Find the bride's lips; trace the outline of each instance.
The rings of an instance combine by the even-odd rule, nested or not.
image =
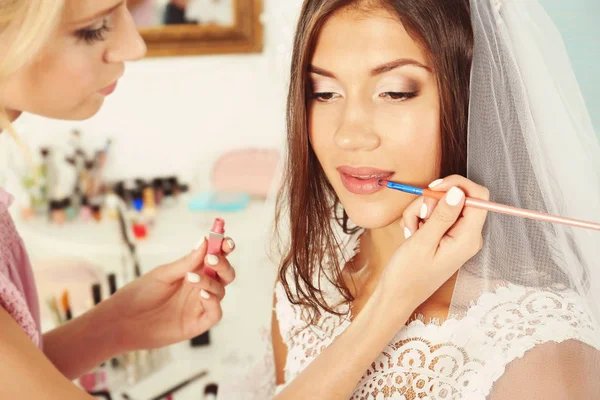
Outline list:
[[[107,87],[98,91],[98,93],[103,94],[101,95],[107,96],[113,93],[115,90],[117,86],[117,81],[114,82],[114,83]]]
[[[354,194],[371,194],[383,189],[378,183],[379,180],[389,180],[394,174],[394,172],[382,170],[370,167],[357,167],[343,166],[338,168],[337,168],[344,186],[348,191]]]

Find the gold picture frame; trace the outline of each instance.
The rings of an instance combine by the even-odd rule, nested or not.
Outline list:
[[[263,51],[263,27],[261,21],[261,16],[263,8],[263,0],[233,0],[234,10],[233,25],[229,26],[211,25],[196,25],[192,24],[180,25],[167,25],[155,27],[140,27],[139,30],[148,48],[147,57],[161,57],[249,53],[259,53]]]

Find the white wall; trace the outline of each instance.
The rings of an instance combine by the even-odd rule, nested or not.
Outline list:
[[[109,96],[99,114],[86,122],[64,122],[26,115],[19,119],[18,126],[28,144],[35,146],[67,141],[72,128],[80,128],[85,136],[85,143],[91,146],[101,146],[108,136],[114,138],[114,146],[106,172],[107,179],[113,178],[178,174],[188,179],[198,171],[201,187],[208,185],[208,168],[219,154],[230,149],[248,146],[277,147],[284,134],[284,119],[287,66],[287,54],[291,43],[296,12],[299,8],[300,0],[264,0],[265,50],[262,54],[148,59],[129,64],[116,92]]]

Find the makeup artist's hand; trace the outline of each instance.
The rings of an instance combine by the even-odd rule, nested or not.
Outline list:
[[[377,290],[392,307],[398,300],[398,293],[402,293],[401,299],[410,303],[410,307],[416,308],[426,300],[457,272],[462,265],[479,252],[482,246],[482,232],[488,211],[472,208],[464,208],[465,195],[487,201],[490,195],[487,189],[461,176],[454,175],[435,182],[431,190],[448,192],[440,201],[434,202],[429,199],[425,199],[428,208],[427,213],[420,214],[424,198],[418,198],[406,208],[400,227],[408,237],[395,253],[381,277]]]
[[[189,339],[206,331],[221,320],[222,314],[220,302],[225,294],[225,287],[235,279],[235,272],[226,257],[234,250],[234,242],[227,238],[223,243],[223,255],[215,260],[215,256],[207,255],[207,244],[206,240],[189,254],[177,261],[157,268],[125,286],[107,300],[114,311],[115,323],[120,324],[117,329],[118,337],[124,350],[156,348]],[[206,262],[217,274],[216,281],[205,275],[203,269]]]
[[[433,212],[440,200],[428,197],[422,196],[414,200],[405,210],[401,223],[401,227],[405,233],[405,237],[414,234],[432,215]],[[460,175],[452,175],[443,179],[439,179],[431,183],[428,188],[433,191],[442,192],[446,192],[454,186],[460,187],[467,196],[484,200],[489,200],[489,193],[487,188],[483,187]],[[465,210],[468,214],[471,210]]]

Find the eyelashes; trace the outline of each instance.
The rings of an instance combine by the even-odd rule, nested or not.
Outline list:
[[[415,91],[411,92],[387,92],[381,93],[378,97],[382,98],[386,98],[391,100],[394,101],[402,101],[411,99],[417,96],[418,96],[419,92],[418,91]]]
[[[377,97],[385,100],[392,103],[402,102],[408,100],[415,98],[419,95],[419,91],[403,92],[395,92],[389,91],[380,93]],[[309,100],[317,101],[323,103],[331,103],[341,97],[341,95],[337,93],[333,92],[314,92],[309,95]]]
[[[341,97],[341,95],[337,93],[333,92],[313,92],[309,97],[310,100],[315,100],[319,102],[328,103],[335,101],[337,98]]]
[[[102,25],[98,28],[85,28],[77,31],[76,36],[80,39],[84,41],[88,44],[92,44],[99,41],[104,41],[106,33],[110,32],[111,28],[109,25],[110,20],[109,17],[105,17],[102,21]]]

